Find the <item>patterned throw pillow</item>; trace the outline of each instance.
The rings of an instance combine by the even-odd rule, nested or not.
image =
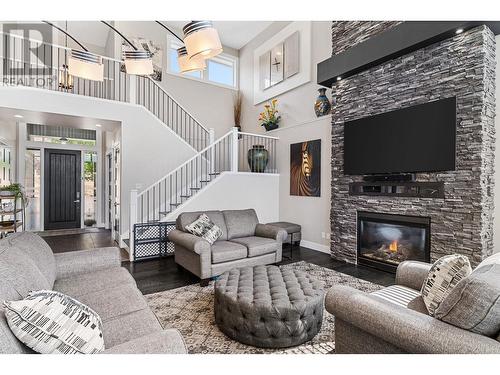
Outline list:
[[[462,255],[455,254],[441,257],[432,266],[422,287],[421,293],[425,304],[431,316],[433,316],[441,303],[459,282],[461,280],[471,274],[472,270],[468,258]]]
[[[203,238],[211,244],[213,244],[218,238],[222,236],[222,231],[216,224],[212,222],[206,214],[201,214],[197,220],[190,224],[185,227],[188,232],[199,237]]]
[[[5,313],[9,327],[18,339],[36,352],[44,354],[91,354],[98,353],[104,350],[104,342],[102,332],[102,322],[97,313],[87,306],[64,294],[48,290],[42,290],[29,293],[25,299],[16,301],[4,301]]]

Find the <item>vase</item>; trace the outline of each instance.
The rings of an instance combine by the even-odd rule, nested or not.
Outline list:
[[[257,173],[263,173],[265,170],[269,160],[269,153],[267,149],[262,145],[254,145],[250,150],[249,148],[247,156],[249,166],[251,171]]]
[[[320,88],[319,90],[318,88],[319,94],[319,95],[315,102],[314,107],[315,113],[317,117],[320,117],[329,114],[331,110],[331,104],[326,95],[326,88]]]
[[[272,122],[274,123],[264,123],[264,128],[265,126],[266,131],[270,131],[273,130],[278,129],[279,126],[277,122]]]

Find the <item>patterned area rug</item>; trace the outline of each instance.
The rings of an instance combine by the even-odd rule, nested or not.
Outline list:
[[[249,346],[233,340],[224,335],[217,327],[214,320],[213,307],[213,281],[208,286],[203,288],[196,284],[167,291],[146,295],[147,302],[160,321],[164,328],[176,328],[182,333],[190,353],[217,354],[258,354],[263,353],[286,354],[324,354],[333,353],[335,349],[333,340],[334,326],[334,317],[325,310],[321,330],[315,338],[308,342],[295,347],[284,349],[265,349]],[[335,284],[347,285],[366,292],[370,292],[383,288],[378,285],[332,270],[302,261],[281,267],[298,269],[306,272],[324,283],[326,291]]]

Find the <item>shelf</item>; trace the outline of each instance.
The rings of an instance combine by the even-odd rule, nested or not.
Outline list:
[[[20,209],[17,209],[14,211],[0,211],[0,216],[5,216],[16,215],[24,210]]]
[[[0,224],[0,232],[10,232],[18,230],[16,229],[22,226],[22,221],[17,221],[16,223],[9,226],[1,226]]]
[[[9,196],[4,195],[0,195],[0,200],[7,199],[11,200],[16,199],[18,198],[14,195],[7,195]]]
[[[349,184],[349,195],[380,196],[405,197],[434,198],[444,198],[444,186],[443,182],[393,182],[386,181],[382,182],[353,182]]]

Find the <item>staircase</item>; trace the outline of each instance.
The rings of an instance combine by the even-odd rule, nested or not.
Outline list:
[[[3,83],[15,86],[25,86],[109,100],[141,105],[153,114],[166,126],[172,130],[195,150],[200,151],[209,145],[209,130],[201,124],[178,103],[155,81],[149,77],[128,75],[124,72],[123,63],[119,60],[102,57],[104,68],[104,78],[103,82],[88,80],[72,76],[72,86],[67,86],[63,66],[68,66],[68,59],[71,53],[71,49],[30,39],[26,39],[12,34],[0,33],[0,51],[2,59],[2,69],[0,73]]]
[[[35,40],[27,39],[10,34],[0,33],[0,51],[3,63],[0,76],[5,85],[24,86],[95,98],[139,105],[145,108],[157,118],[163,125],[168,127],[197,152],[194,156],[142,191],[132,190],[130,194],[129,248],[130,260],[135,261],[134,240],[136,235],[149,244],[157,244],[162,250],[156,253],[164,253],[167,222],[174,220],[188,202],[213,183],[225,172],[255,172],[248,160],[248,152],[254,145],[262,145],[270,153],[266,169],[259,173],[277,173],[276,148],[278,138],[268,136],[239,132],[235,127],[215,141],[213,130],[208,130],[178,103],[155,81],[149,77],[128,75],[124,71],[122,61],[102,56],[104,67],[104,81],[100,82],[73,77],[72,85],[67,85],[63,66],[67,66],[71,50],[65,47],[45,43]]]

